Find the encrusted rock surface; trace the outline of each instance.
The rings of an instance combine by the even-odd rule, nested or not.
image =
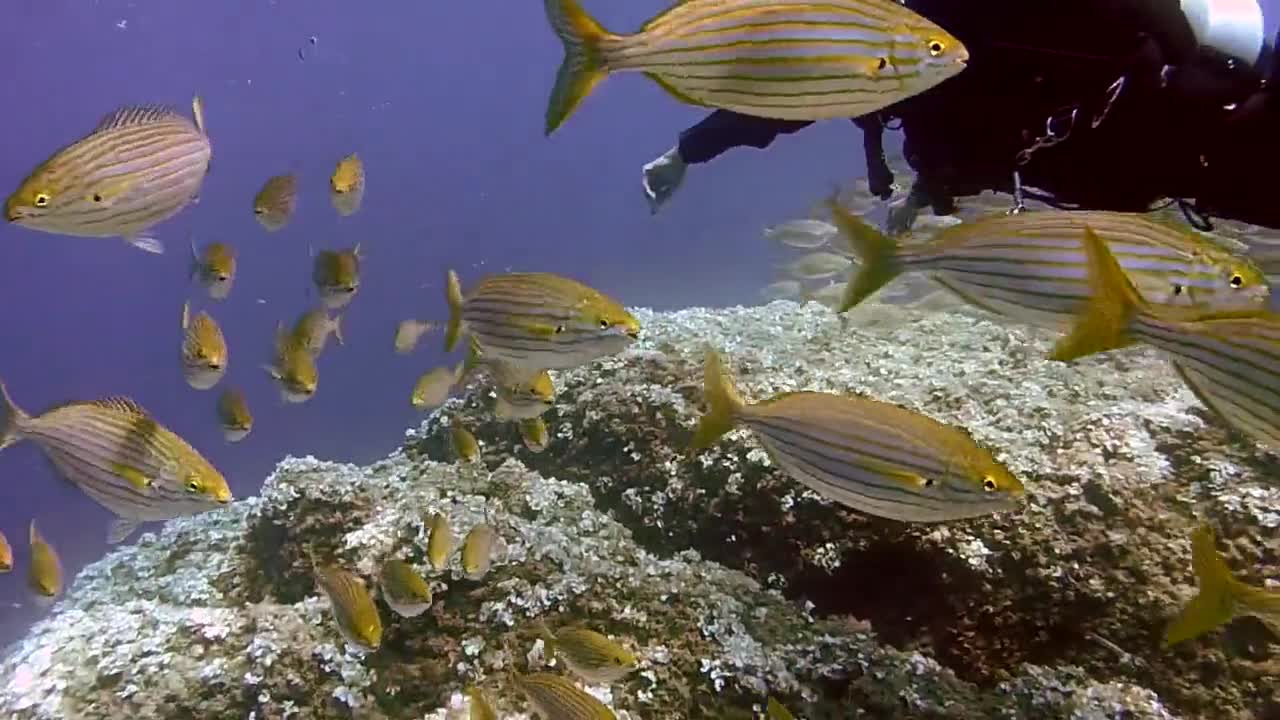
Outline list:
[[[505,687],[506,673],[545,665],[530,619],[585,622],[619,639],[642,659],[639,670],[610,688],[590,688],[626,718],[748,718],[770,692],[806,718],[1131,719],[1268,716],[1274,693],[1267,636],[1245,620],[1233,624],[1225,650],[1218,635],[1166,653],[1157,646],[1164,618],[1191,592],[1186,538],[1196,512],[1215,518],[1250,581],[1275,560],[1276,494],[1261,482],[1269,459],[1202,420],[1191,397],[1153,355],[1137,352],[1068,367],[1039,360],[1049,341],[966,315],[873,306],[842,322],[820,306],[777,303],[762,308],[641,315],[647,340],[622,356],[555,377],[562,393],[551,416],[555,440],[541,455],[524,451],[513,426],[489,419],[484,393],[451,402],[410,436],[405,449],[369,468],[286,458],[256,497],[217,512],[175,521],[83,570],[59,604],[0,663],[0,717],[18,720],[193,718],[456,718],[461,687],[479,683],[510,718],[526,718],[524,702]],[[726,351],[748,398],[796,388],[863,391],[966,425],[1023,476],[1032,499],[1023,513],[945,526],[913,526],[861,517],[827,504],[777,473],[747,433],[736,432],[696,459],[682,451],[698,409],[701,351],[707,341]],[[406,620],[383,608],[384,643],[374,654],[346,647],[311,576],[311,560],[346,564],[371,582],[379,561],[393,555],[424,567],[424,518],[446,511],[458,538],[482,519],[498,528],[504,546],[490,573],[480,581],[465,580],[456,564],[431,576],[437,598],[427,614]],[[465,420],[483,442],[483,465],[442,465],[444,424]]]
[[[797,602],[810,603],[817,618],[858,618],[892,647],[923,653],[979,688],[1032,688],[1038,697],[1052,682],[1043,673],[1064,673],[1083,682],[1126,683],[1152,691],[1114,698],[1073,716],[1040,709],[1027,717],[1132,717],[1159,712],[1154,696],[1177,717],[1248,718],[1280,717],[1280,691],[1272,634],[1247,617],[1216,633],[1169,650],[1160,647],[1165,622],[1195,590],[1189,559],[1189,531],[1203,518],[1215,523],[1231,564],[1245,581],[1262,583],[1280,557],[1280,497],[1276,457],[1230,434],[1196,402],[1158,353],[1140,347],[1064,365],[1043,359],[1055,336],[963,310],[933,311],[869,303],[840,319],[821,306],[780,301],[762,307],[638,314],[646,332],[633,350],[586,367],[556,374],[558,405],[546,415],[554,441],[539,455],[523,448],[514,425],[493,419],[491,393],[479,386],[430,417],[405,448],[412,457],[447,457],[445,424],[462,421],[482,440],[485,462],[493,466],[513,456],[537,470],[587,485],[601,507],[630,529],[641,546],[661,556],[696,547],[706,559],[739,569]],[[862,516],[822,500],[776,470],[748,432],[739,429],[696,458],[685,449],[700,407],[702,352],[708,344],[724,352],[748,400],[799,389],[865,393],[963,426],[1010,465],[1027,486],[1028,502],[1022,512],[948,525],[912,525]]]

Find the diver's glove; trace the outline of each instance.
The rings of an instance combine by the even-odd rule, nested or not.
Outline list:
[[[683,180],[687,165],[676,146],[657,158],[644,165],[642,169],[642,183],[645,195],[651,210],[654,215],[678,188]]]

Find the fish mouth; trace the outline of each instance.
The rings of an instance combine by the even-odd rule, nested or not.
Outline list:
[[[7,207],[5,210],[5,218],[7,222],[17,222],[23,218],[23,214],[19,209]]]

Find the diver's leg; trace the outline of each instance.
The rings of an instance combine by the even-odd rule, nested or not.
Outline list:
[[[681,132],[677,144],[664,154],[644,165],[642,171],[642,187],[652,213],[656,213],[682,183],[687,165],[707,162],[733,148],[740,147],[766,148],[779,134],[790,134],[810,125],[810,121],[791,121],[755,117],[724,110],[716,110],[697,124]]]

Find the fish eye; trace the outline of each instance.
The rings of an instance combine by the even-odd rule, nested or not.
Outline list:
[[[945,44],[938,40],[934,40],[929,43],[928,48],[931,56],[936,57],[940,56],[944,52],[946,48]]]
[[[1184,292],[1184,287],[1180,284],[1175,283],[1173,286],[1173,296],[1179,296]]]
[[[1243,285],[1244,281],[1243,277],[1240,274],[1236,273],[1231,276],[1229,280],[1229,284],[1234,288],[1239,288]]]
[[[933,487],[936,482],[934,478],[925,478],[924,483],[924,487],[929,488]]]
[[[51,199],[49,195],[45,193],[37,193],[34,197],[34,205],[37,207],[46,207],[49,203]]]
[[[222,370],[222,363],[215,361],[210,361],[208,364],[209,368],[213,370]]]
[[[219,282],[225,282],[230,279],[229,275],[221,273],[216,275],[216,280]]]
[[[193,478],[186,482],[185,487],[188,492],[194,493],[199,492],[201,488],[201,484],[198,480]]]
[[[256,207],[254,209],[254,214],[257,215],[263,215],[265,212],[264,208]]]
[[[608,329],[611,324],[608,319],[602,318],[600,321],[600,325],[601,329]]]
[[[984,490],[988,492],[992,492],[998,489],[998,486],[996,480],[990,476],[986,476],[983,481],[983,486]]]
[[[878,61],[877,70],[883,70],[887,67],[888,62],[886,58],[881,57]]]
[[[564,325],[557,325],[554,331],[556,333],[554,334],[559,334],[563,333],[566,329]]]

